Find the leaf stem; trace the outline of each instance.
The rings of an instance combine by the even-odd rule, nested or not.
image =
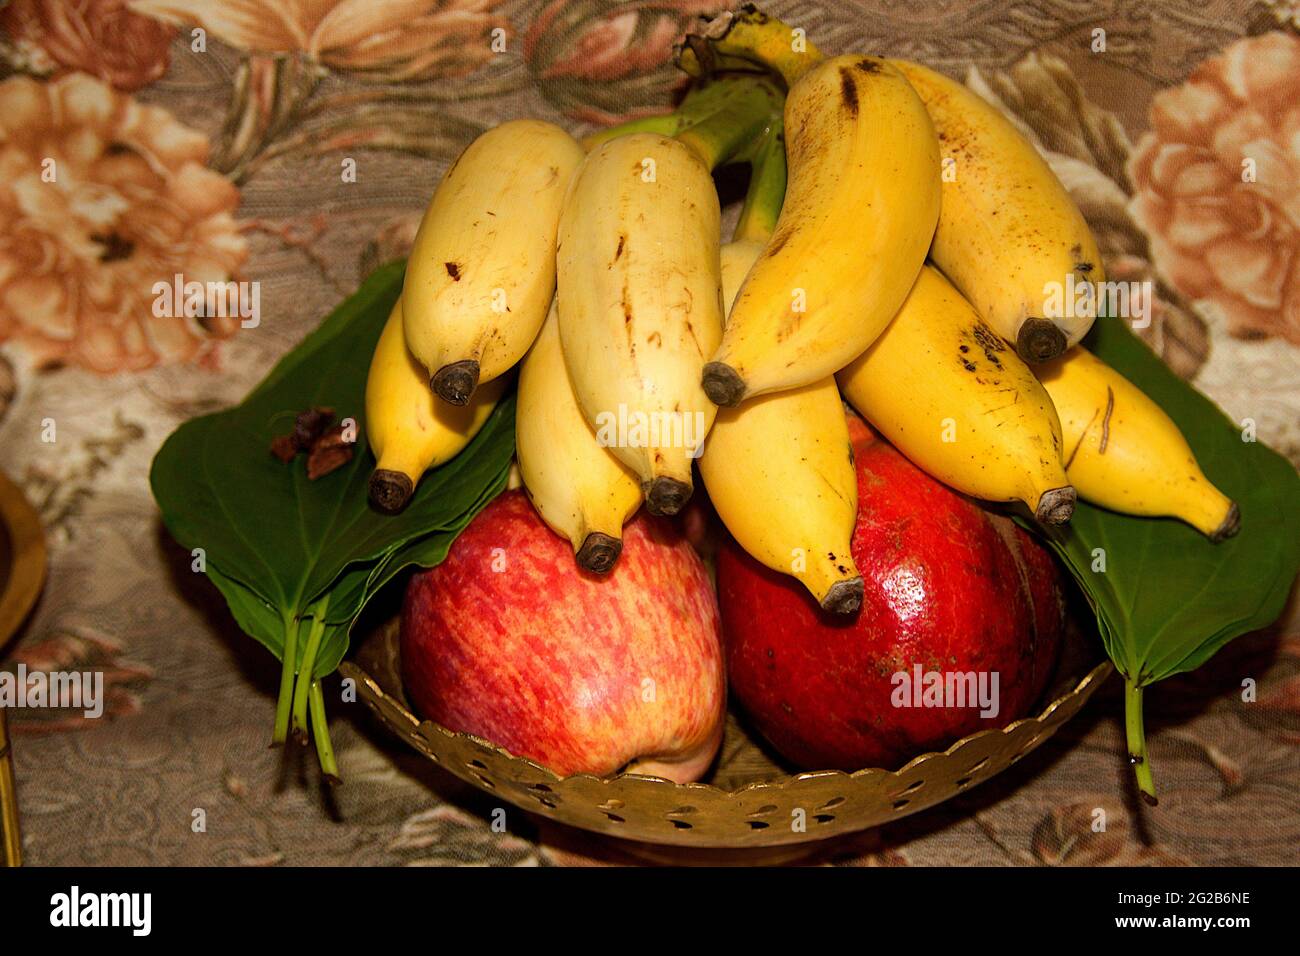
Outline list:
[[[313,681],[313,671],[317,654],[325,627],[325,614],[329,601],[328,591],[311,610],[312,621],[302,659],[298,670],[293,699],[292,726],[295,735],[301,742],[306,743],[308,719],[308,699],[310,687]]]
[[[335,784],[340,782],[338,768],[331,741],[325,709],[321,681],[314,679],[310,681],[309,699],[311,727],[321,769],[330,783]]]
[[[282,657],[282,667],[272,740],[272,746],[283,745],[287,738],[289,725],[296,668],[297,638],[301,622],[295,619],[292,614],[286,611],[282,616],[285,632],[285,639]]]
[[[1126,677],[1125,702],[1125,717],[1127,744],[1130,762],[1133,766],[1140,795],[1148,805],[1154,806],[1158,803],[1145,736],[1143,714],[1143,688],[1139,686],[1135,678]]]

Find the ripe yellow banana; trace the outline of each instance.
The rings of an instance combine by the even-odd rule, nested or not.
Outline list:
[[[840,387],[852,405],[906,455],[928,473],[961,492],[990,501],[1023,501],[1039,521],[1056,525],[1069,520],[1076,500],[1062,464],[1062,428],[1050,399],[1029,368],[994,334],[957,290],[936,270],[926,265],[898,315],[873,345],[838,375]]]
[[[636,133],[605,142],[590,153],[574,178],[560,221],[557,263],[559,324],[565,360],[580,406],[605,446],[638,475],[651,514],[675,514],[691,495],[691,466],[717,411],[699,386],[704,358],[716,348],[721,335],[722,312],[719,271],[719,204],[709,169],[691,147],[654,133]]]
[[[1125,514],[1177,517],[1216,541],[1232,536],[1240,526],[1239,507],[1206,479],[1180,430],[1161,408],[1132,383],[1078,345],[1063,356],[1036,369],[1059,414],[1063,431],[1067,473],[1084,500]]]
[[[750,396],[812,384],[834,374],[871,344],[902,305],[925,258],[939,214],[940,182],[938,143],[925,107],[899,72],[880,59],[856,55],[830,58],[809,69],[790,90],[784,113],[789,170],[788,188],[775,232],[741,286],[726,323],[722,344],[704,370],[703,385],[712,401],[731,407]]]
[[[861,606],[864,585],[852,557],[850,546],[857,514],[857,483],[845,415],[833,376],[813,384],[756,398],[736,408],[721,408],[710,432],[699,467],[713,505],[736,541],[763,565],[798,578],[828,612],[851,614]],[[740,283],[763,248],[761,241],[741,240],[722,249],[722,278],[725,301],[731,302]]]
[[[1063,185],[1037,151],[999,111],[967,87],[923,66],[891,59],[925,102],[941,141],[944,163],[941,210],[930,256],[997,333],[1015,345],[1022,358],[1031,363],[1049,360],[1078,342],[1091,327],[1098,300],[1095,283],[1104,281],[1103,267],[1095,241],[1083,217]]]
[[[720,252],[720,272],[723,306],[729,309],[734,300],[745,277],[763,250],[770,235],[764,234],[760,237],[736,239],[722,246]],[[757,231],[761,234],[768,231],[760,226]]]
[[[556,230],[565,191],[584,154],[579,144],[558,126],[533,119],[507,122],[478,137],[444,175],[421,222],[409,260],[403,290],[406,341],[412,353],[432,376],[428,384],[443,400],[465,406],[478,385],[495,379],[520,361],[539,331],[554,293]]]
[[[640,484],[635,474],[599,444],[576,399],[562,353],[556,309],[553,305],[546,322],[521,366],[516,413],[516,455],[526,491],[541,517],[555,532],[571,541],[579,566],[600,574],[611,570],[622,549],[621,529],[641,504]]]
[[[378,463],[369,481],[369,498],[379,510],[393,514],[406,507],[423,472],[452,458],[468,444],[487,420],[508,383],[508,377],[500,377],[478,389],[467,406],[457,407],[438,400],[429,389],[421,366],[409,352],[404,341],[402,299],[392,309],[373,354],[366,386],[366,435]]]

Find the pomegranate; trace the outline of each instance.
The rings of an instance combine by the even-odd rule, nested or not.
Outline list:
[[[1025,715],[1043,690],[1057,657],[1064,624],[1063,579],[1051,555],[1024,530],[930,478],[893,448],[856,423],[853,436],[860,505],[851,551],[866,583],[861,613],[848,621],[825,614],[794,579],[765,568],[729,540],[718,552],[717,576],[731,691],[776,750],[800,768],[856,770],[865,767],[895,768],[921,752],[942,749],[968,733],[1002,726]]]

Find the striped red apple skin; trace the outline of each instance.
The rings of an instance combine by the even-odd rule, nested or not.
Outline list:
[[[709,766],[720,743],[725,711],[725,681],[717,600],[702,562],[672,523],[642,514],[625,527],[622,556],[609,574],[599,576],[578,569],[570,544],[547,529],[522,491],[510,491],[495,499],[457,538],[443,564],[415,575],[408,586],[402,611],[401,654],[405,684],[419,714],[454,731],[472,733],[564,775],[581,772],[605,775],[623,768],[685,782],[699,778]]]

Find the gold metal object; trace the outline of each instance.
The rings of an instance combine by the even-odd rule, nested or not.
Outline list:
[[[22,866],[22,848],[15,779],[13,773],[11,748],[6,711],[0,707],[0,863],[9,867]]]
[[[959,740],[944,752],[919,755],[899,770],[825,771],[791,774],[778,766],[734,717],[729,717],[719,762],[707,783],[680,785],[658,778],[625,773],[605,778],[582,774],[561,778],[549,770],[471,735],[455,733],[413,714],[403,696],[400,674],[397,620],[391,620],[364,645],[357,661],[341,664],[342,675],[356,680],[359,695],[384,725],[433,762],[467,782],[527,810],[565,824],[641,843],[698,848],[748,848],[785,846],[841,836],[895,820],[940,803],[991,778],[1037,747],[1078,711],[1113,670],[1109,662],[1078,670],[1038,715],[1017,721],[1003,729],[982,731]]]
[[[16,633],[34,604],[45,580],[47,557],[43,531],[38,517],[16,486],[0,472],[0,653]],[[12,758],[12,746],[5,709],[0,706],[0,865],[19,866],[22,861],[21,833]]]

